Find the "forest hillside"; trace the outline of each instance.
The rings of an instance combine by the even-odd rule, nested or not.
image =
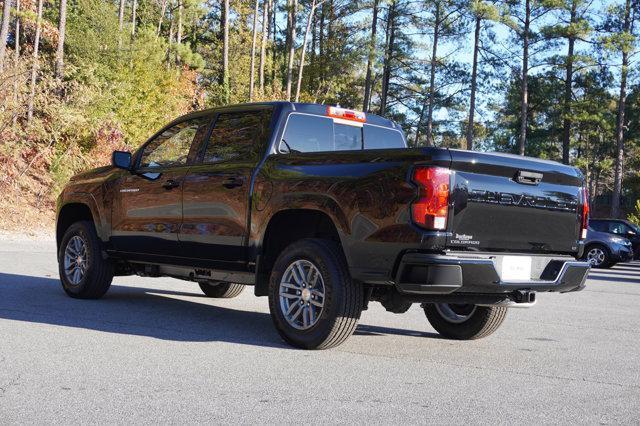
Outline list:
[[[581,168],[587,178],[593,210],[597,216],[640,217],[640,0],[422,0],[3,0],[0,33],[0,230],[49,228],[53,222],[55,198],[70,176],[85,169],[108,163],[113,149],[135,149],[160,126],[183,113],[218,105],[265,100],[294,100],[339,105],[382,115],[400,122],[411,145],[508,152],[561,161]]]

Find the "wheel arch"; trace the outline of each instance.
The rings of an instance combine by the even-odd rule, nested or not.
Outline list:
[[[88,194],[74,194],[75,196],[60,207],[57,215],[56,226],[56,243],[58,248],[65,232],[73,223],[84,220],[93,222],[100,241],[104,241],[104,235],[102,231],[100,216],[95,205],[93,197]]]
[[[323,210],[309,208],[294,208],[280,210],[271,216],[260,241],[260,246],[256,270],[256,276],[255,295],[260,296],[267,296],[269,277],[275,261],[284,248],[295,241],[305,238],[321,238],[335,241],[344,252],[340,232],[333,219]]]

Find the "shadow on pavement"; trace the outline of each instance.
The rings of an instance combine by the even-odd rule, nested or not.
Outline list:
[[[627,283],[640,284],[640,276],[625,276],[610,274],[605,272],[598,274],[590,273],[588,278],[592,280],[603,281],[607,281],[619,283]]]
[[[166,340],[192,342],[210,342],[217,341],[268,347],[291,348],[280,339],[273,325],[269,314],[239,310],[218,306],[210,303],[230,303],[224,300],[218,301],[206,298],[197,292],[193,293],[158,289],[112,285],[108,293],[100,300],[79,300],[68,297],[62,290],[58,279],[0,273],[0,318],[12,320],[79,328],[114,333],[143,336]],[[414,336],[439,337],[433,333],[360,325],[354,334],[376,336],[390,334]],[[185,296],[199,298],[202,302],[195,300],[184,300],[176,298]]]
[[[375,336],[388,335],[390,334],[403,336],[424,337],[434,338],[439,339],[443,339],[443,337],[436,333],[430,332],[426,332],[410,330],[404,330],[392,328],[366,325],[360,324],[354,334],[355,335],[360,335]],[[425,317],[425,325],[427,321]]]

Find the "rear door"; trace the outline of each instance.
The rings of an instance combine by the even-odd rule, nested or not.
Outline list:
[[[221,112],[217,115],[210,137],[202,152],[200,160],[189,171],[184,180],[183,201],[183,221],[179,236],[182,251],[185,256],[203,259],[214,262],[216,268],[233,270],[242,268],[245,262],[252,173],[265,152],[272,112],[271,108],[254,109],[248,110]]]
[[[453,207],[449,217],[452,234],[448,241],[448,248],[484,251],[504,251],[528,253],[574,253],[577,249],[581,223],[583,177],[577,169],[558,163],[502,154],[487,154],[474,152],[451,150],[453,175],[452,197]]]
[[[183,121],[165,129],[147,143],[141,150],[136,160],[135,172],[124,175],[119,182],[114,202],[112,224],[112,240],[116,249],[121,252],[137,253],[144,255],[179,255],[178,233],[182,220],[182,184],[189,167],[195,157],[196,146],[207,134],[210,122],[210,117],[200,117]]]

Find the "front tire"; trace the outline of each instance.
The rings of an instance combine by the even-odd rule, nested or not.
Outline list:
[[[269,305],[272,319],[277,330],[282,338],[291,345],[305,349],[325,349],[337,346],[345,341],[355,331],[362,309],[363,290],[360,284],[352,281],[341,248],[334,241],[318,239],[303,239],[288,246],[278,257],[271,273],[269,287]]]
[[[460,340],[471,340],[483,338],[491,334],[497,330],[503,322],[506,316],[507,308],[503,307],[489,306],[482,306],[467,304],[443,304],[424,304],[423,307],[427,319],[437,332],[446,338]]]
[[[585,249],[584,260],[586,260],[595,268],[605,269],[612,267],[611,255],[607,247],[603,245],[599,244],[594,244],[589,246]]]
[[[232,298],[236,297],[241,294],[244,289],[244,285],[232,283],[224,282],[215,283],[203,282],[199,282],[199,285],[202,291],[207,297],[216,298]]]
[[[59,274],[63,289],[70,297],[82,299],[99,299],[109,290],[114,274],[113,264],[102,256],[101,245],[93,223],[89,221],[80,221],[71,225],[65,232],[61,242],[58,254]]]

